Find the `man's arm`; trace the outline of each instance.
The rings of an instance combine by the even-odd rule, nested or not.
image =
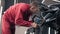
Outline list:
[[[22,26],[31,26],[31,23],[33,22],[23,20],[22,12],[20,11],[18,11],[15,18],[15,24]]]

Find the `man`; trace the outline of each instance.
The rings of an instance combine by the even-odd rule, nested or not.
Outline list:
[[[17,4],[12,6],[6,10],[2,17],[2,34],[15,34],[15,25],[24,26],[30,27],[31,26],[35,28],[37,27],[37,24],[35,22],[29,21],[29,16],[32,15],[32,14],[37,12],[38,11],[38,7],[37,2],[33,2],[30,4],[23,3],[19,3]]]

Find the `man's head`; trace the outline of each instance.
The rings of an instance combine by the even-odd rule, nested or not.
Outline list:
[[[31,8],[30,6],[30,10],[32,13],[36,13],[39,9],[38,4],[40,3],[36,1],[35,1],[30,4]]]

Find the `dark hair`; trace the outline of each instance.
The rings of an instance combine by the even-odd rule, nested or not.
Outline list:
[[[37,1],[33,1],[31,4],[31,6],[38,6],[40,3]]]

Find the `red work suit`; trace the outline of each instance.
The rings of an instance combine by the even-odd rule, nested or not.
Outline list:
[[[31,14],[30,10],[29,12],[30,5],[28,4],[23,3],[19,3],[17,4],[16,4],[8,8],[5,12],[2,17],[2,34],[15,34],[15,25],[25,26],[29,26],[27,27],[31,26],[31,23],[33,22],[29,21],[28,22],[29,17]]]

